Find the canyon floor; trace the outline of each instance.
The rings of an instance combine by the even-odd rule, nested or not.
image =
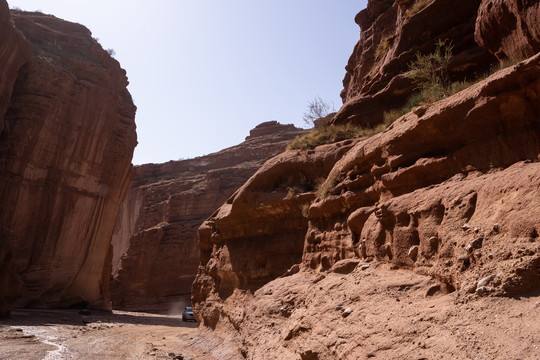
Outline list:
[[[0,321],[0,359],[36,360],[83,359],[204,359],[209,352],[204,349],[205,341],[198,337],[197,324],[190,322],[182,322],[181,315],[161,315],[133,312],[104,312],[92,310],[89,315],[81,315],[78,310],[13,310],[10,319]]]
[[[335,351],[331,358],[386,359],[540,359],[540,294],[532,293],[517,297],[462,297],[455,294],[432,293],[433,282],[430,278],[407,271],[389,269],[386,265],[373,264],[369,269],[357,271],[353,277],[330,273],[325,277],[306,274],[297,274],[303,281],[304,286],[290,278],[281,278],[272,289],[264,287],[251,308],[252,312],[246,316],[254,343],[247,353],[247,358],[266,359],[315,359],[299,349],[314,342],[333,342]],[[130,312],[102,312],[93,310],[87,315],[80,314],[78,310],[14,310],[10,318],[0,322],[0,359],[191,359],[243,359],[237,346],[241,336],[233,331],[226,334],[227,340],[218,338],[225,333],[197,329],[197,324],[182,322],[179,314],[170,315]],[[269,325],[265,313],[269,292],[280,293],[287,302],[292,294],[311,293],[308,278],[313,276],[319,288],[338,287],[337,292],[327,289],[331,300],[325,305],[321,298],[310,299],[319,304],[302,304],[288,317]],[[345,316],[344,308],[351,308],[350,316]],[[336,307],[329,308],[329,303],[335,303]]]

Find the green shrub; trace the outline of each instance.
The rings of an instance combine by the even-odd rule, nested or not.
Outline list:
[[[411,71],[410,76],[415,83],[419,91],[413,94],[402,108],[390,110],[384,113],[384,117],[385,123],[390,123],[412,110],[419,105],[429,104],[443,99],[456,93],[487,77],[497,71],[506,66],[506,63],[493,67],[490,72],[478,78],[474,81],[460,81],[450,82],[448,76],[446,69],[451,58],[452,46],[448,40],[443,41],[439,40],[433,53],[426,55],[416,54],[416,60],[408,64]],[[517,59],[507,62],[512,65],[518,62]]]
[[[424,55],[419,52],[416,53],[416,59],[409,64],[410,76],[418,89],[425,90],[433,87],[435,92],[439,91],[449,85],[449,79],[447,69],[449,63],[452,57],[453,44],[447,39],[445,40],[438,40],[434,51],[430,54]]]
[[[508,67],[513,66],[526,59],[526,57],[518,57],[512,56],[501,60],[499,64],[495,64],[490,70],[491,70],[488,76],[498,71]]]
[[[432,2],[432,0],[417,0],[411,8],[406,12],[408,17],[410,17],[419,12]]]
[[[366,128],[350,125],[331,125],[317,128],[302,136],[297,137],[288,145],[287,149],[292,149],[305,150],[314,148],[320,145],[338,142],[343,140],[357,138],[365,136],[370,136],[385,129],[385,126],[382,124],[374,128]]]
[[[383,114],[384,122],[388,125],[392,123],[400,117],[411,111],[413,108],[422,104],[425,102],[425,95],[421,90],[420,92],[414,93],[408,100],[406,104],[402,107],[398,109],[393,109],[388,111]]]
[[[473,82],[461,81],[451,83],[448,87],[435,86],[425,89],[412,95],[407,102],[402,108],[390,110],[384,113],[384,122],[389,125],[400,117],[411,111],[418,106],[432,103],[452,95],[468,87],[473,84]]]
[[[447,65],[451,58],[452,48],[452,44],[447,40],[443,41],[439,40],[433,53],[426,55],[416,54],[416,60],[408,64],[411,71],[411,77],[416,84],[419,91],[413,94],[402,108],[396,109],[392,109],[384,113],[384,121],[386,125],[391,123],[420,105],[429,104],[443,99],[469,87],[475,83],[485,79],[496,72],[505,68],[515,65],[525,59],[523,58],[510,57],[493,66],[487,73],[483,74],[472,81],[460,81],[450,82],[446,70]]]
[[[381,58],[387,51],[392,41],[395,36],[394,34],[387,34],[382,37],[382,38],[376,49],[375,54],[375,59],[377,60]]]
[[[411,110],[406,111],[404,106],[404,108],[398,109],[393,109],[386,112],[384,112],[383,117],[385,122],[393,122]]]
[[[287,190],[286,199],[290,199],[294,197],[296,193],[294,188],[292,187],[288,187]]]

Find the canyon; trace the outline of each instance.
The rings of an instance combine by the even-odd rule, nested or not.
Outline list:
[[[282,125],[273,120],[261,124],[254,128],[244,142],[216,153],[192,159],[168,162],[163,164],[147,164],[134,167],[133,180],[126,199],[120,210],[112,241],[113,249],[111,295],[114,308],[126,310],[137,310],[165,312],[180,309],[190,303],[191,285],[195,277],[199,263],[199,252],[197,230],[202,223],[244,183],[248,180],[267,159],[282,152],[291,140],[307,132],[292,125]]]
[[[371,0],[354,19],[362,31],[345,68],[341,108],[318,128],[341,126],[374,128],[384,123],[387,111],[401,109],[418,90],[410,63],[422,55],[433,54],[441,40],[450,45],[451,59],[442,69],[452,83],[465,84],[462,89],[433,102],[420,103],[375,134],[296,150],[286,145],[308,131],[271,121],[259,124],[241,144],[201,157],[158,164],[130,165],[136,138],[134,119],[136,108],[127,89],[126,71],[95,41],[87,28],[48,15],[9,10],[6,1],[0,0],[0,28],[5,35],[0,44],[0,160],[0,315],[14,314],[7,324],[0,326],[0,338],[9,341],[2,351],[20,351],[25,340],[39,357],[51,351],[39,337],[42,331],[54,332],[60,348],[69,347],[73,353],[115,357],[225,359],[469,359],[540,358],[538,329],[540,300],[540,5],[534,0],[475,0],[457,3],[446,0]],[[181,325],[178,318],[120,311],[177,312],[191,302],[199,329]],[[38,313],[28,308],[86,308]],[[112,347],[87,347],[88,340]],[[108,343],[116,335],[123,343]]]

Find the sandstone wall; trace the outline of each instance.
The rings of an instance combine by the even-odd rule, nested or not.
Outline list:
[[[254,292],[263,285],[285,273],[290,267],[301,261],[305,234],[308,227],[307,212],[310,202],[315,199],[318,185],[336,162],[355,142],[347,141],[336,145],[323,146],[311,151],[305,152],[290,150],[270,160],[217,211],[199,228],[200,266],[192,292],[192,301],[199,314],[199,318],[206,326],[215,327],[221,315],[227,317],[232,315],[220,311],[222,301],[231,296],[236,289]]]
[[[328,269],[338,261],[346,258],[387,259],[402,265],[419,266],[418,260],[430,268],[444,259],[453,261],[455,256],[472,236],[488,238],[493,224],[497,224],[500,232],[507,232],[518,238],[532,236],[539,219],[535,216],[537,180],[537,162],[540,151],[540,102],[537,94],[540,89],[540,55],[524,63],[501,71],[489,78],[449,98],[407,114],[395,123],[386,131],[363,142],[351,150],[334,168],[323,186],[327,189],[326,195],[312,204],[309,211],[310,227],[306,241],[303,260],[308,266],[318,269]],[[473,234],[464,233],[461,225],[471,222],[479,230]],[[512,204],[515,195],[530,205],[519,210]],[[419,246],[419,256],[409,256],[408,251],[412,246]],[[453,274],[448,267],[440,273]],[[509,195],[511,187],[516,192]],[[450,283],[456,288],[460,284]]]
[[[403,299],[419,296],[418,301],[452,292],[451,302],[462,302],[488,295],[518,296],[538,290],[540,258],[539,234],[540,133],[540,54],[527,61],[501,71],[456,95],[403,116],[384,132],[370,138],[339,144],[321,146],[307,152],[286,152],[269,161],[199,229],[201,256],[201,265],[193,286],[192,300],[197,318],[201,323],[233,341],[245,358],[264,359],[267,352],[287,358],[334,358],[353,359],[366,355],[366,346],[373,347],[380,339],[364,327],[365,323],[390,322],[388,318],[376,318],[382,310],[373,299],[390,306],[386,299],[393,296]],[[352,322],[344,320],[352,309],[363,309]],[[393,345],[397,352],[409,354],[403,345]],[[408,322],[402,335],[412,331]],[[359,340],[357,334],[363,332],[366,337]],[[391,308],[400,313],[402,305]],[[317,186],[319,177],[327,179]]]
[[[426,330],[420,322],[426,320],[397,317],[413,303],[418,317],[425,312],[415,304],[429,302],[430,308],[445,304],[462,304],[494,296],[537,296],[540,282],[539,207],[540,155],[540,49],[534,48],[531,58],[502,70],[458,93],[436,103],[419,106],[393,123],[383,132],[369,138],[322,146],[309,151],[286,152],[269,161],[226,203],[199,228],[201,265],[193,286],[192,301],[198,321],[234,342],[243,358],[264,359],[271,356],[306,359],[332,358],[347,359],[381,356],[394,347],[388,358],[406,358],[423,351],[408,346],[421,330],[424,339],[438,333],[427,358],[450,345],[442,340],[455,335],[443,335],[449,312],[441,313]],[[380,78],[369,85],[388,83],[386,91],[399,79],[390,64],[407,64],[405,53],[394,53],[402,41],[432,43],[434,39],[460,34],[454,41],[458,50],[452,63],[462,65],[463,74],[491,66],[495,58],[474,44],[474,27],[483,21],[479,1],[461,3],[434,0],[415,15],[405,18],[385,57],[380,59]],[[395,94],[411,95],[404,85],[385,100],[384,108],[361,98],[368,83],[359,70],[373,65],[362,60],[366,52],[375,24],[393,24],[387,20],[403,17],[416,1],[368,1],[368,8],[356,17],[362,28],[361,51],[357,45],[344,92],[345,103],[334,120],[359,121],[370,112],[390,108],[399,103]],[[450,350],[449,359],[469,356],[466,349]],[[442,14],[462,14],[449,20],[438,27]],[[505,49],[505,35],[501,35],[494,49]],[[487,357],[502,358],[501,354],[484,349]],[[476,319],[486,319],[492,309],[488,308]],[[405,323],[389,328],[394,318]],[[533,44],[531,39],[522,39],[521,44]],[[374,100],[379,92],[365,97]]]
[[[244,183],[260,166],[266,159],[283,151],[288,143],[296,136],[305,132],[290,125],[282,125],[275,122],[265,122],[251,131],[245,142],[216,153],[194,159],[170,162],[162,164],[148,164],[135,167],[133,182],[127,198],[119,215],[112,243],[114,248],[112,294],[113,306],[120,309],[162,311],[182,310],[190,301],[191,285],[195,277],[199,263],[199,251],[197,233],[199,226]]]
[[[131,160],[136,141],[134,118],[136,109],[126,88],[128,84],[125,71],[92,37],[90,31],[83,26],[38,13],[13,12],[11,16],[13,25],[33,48],[33,56],[27,56],[18,72],[16,67],[5,69],[9,62],[1,64],[8,76],[2,78],[2,95],[9,94],[8,79],[12,83],[11,94],[2,118],[3,127],[0,139],[0,153],[2,166],[0,186],[0,226],[2,230],[2,243],[11,245],[15,269],[24,283],[24,293],[16,306],[43,307],[69,306],[76,304],[88,304],[93,307],[110,308],[108,285],[110,270],[110,241],[118,210],[129,186],[132,171]],[[11,45],[12,40],[5,40],[3,31],[0,43],[1,55],[21,61],[16,55],[24,45]],[[3,96],[0,102],[4,105],[7,97]]]

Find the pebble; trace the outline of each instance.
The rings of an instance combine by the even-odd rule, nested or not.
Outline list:
[[[465,249],[468,253],[472,253],[473,251],[473,247],[471,245],[467,245],[465,248]]]
[[[474,249],[478,249],[482,247],[483,243],[483,237],[480,237],[473,240],[472,239],[471,245]]]
[[[349,316],[352,312],[352,309],[349,307],[347,308],[343,311],[342,316],[345,317]]]
[[[438,246],[439,239],[435,236],[433,236],[429,238],[429,243],[432,250],[435,250]]]
[[[415,261],[418,255],[418,250],[419,250],[417,245],[415,245],[411,247],[408,252],[408,257]]]
[[[499,224],[497,223],[493,225],[493,232],[498,233],[500,230]]]
[[[469,255],[461,255],[456,258],[460,261],[465,261],[469,259]]]
[[[470,225],[468,223],[464,223],[466,224],[463,224],[461,228],[462,228],[462,230],[466,231],[470,230]]]
[[[365,264],[360,267],[360,268],[362,271],[367,270],[370,266],[370,264]]]
[[[470,294],[474,293],[477,287],[475,283],[470,283],[472,284],[466,283],[464,283],[463,286],[463,288],[466,293],[470,293]]]
[[[478,281],[478,287],[484,287],[488,285],[494,280],[496,276],[495,274],[491,274],[491,275],[485,277]]]
[[[489,289],[487,287],[483,286],[482,287],[478,287],[475,292],[476,292],[477,295],[481,296],[485,295],[489,293]]]

